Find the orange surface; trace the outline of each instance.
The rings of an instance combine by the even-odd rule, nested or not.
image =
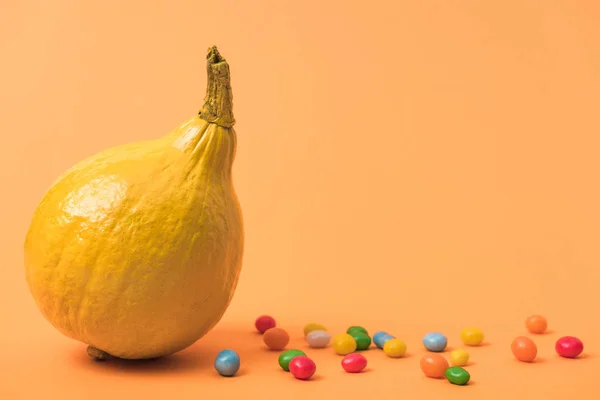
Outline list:
[[[595,1],[326,1],[131,1],[1,0],[0,5],[0,183],[0,233],[2,274],[0,296],[0,399],[178,399],[281,398],[462,399],[600,399],[600,325],[598,314],[600,275],[599,149],[600,59],[600,7]],[[63,170],[85,157],[112,145],[161,136],[199,109],[205,90],[204,58],[207,47],[216,44],[230,63],[239,141],[234,177],[245,215],[247,247],[244,270],[231,308],[215,330],[185,352],[157,362],[96,364],[89,361],[84,346],[62,337],[41,317],[27,291],[22,264],[22,245],[32,212],[45,190]],[[324,323],[335,334],[354,324],[395,334],[409,345],[406,359],[389,359],[380,351],[368,351],[369,371],[358,375],[345,374],[331,348],[307,352],[317,363],[317,378],[304,383],[279,370],[276,353],[266,351],[253,329],[254,317],[271,313],[291,335],[291,346],[304,348],[302,326],[311,321]],[[451,348],[460,348],[459,331],[472,326],[483,329],[488,345],[471,351],[472,384],[464,388],[424,378],[419,368],[420,338],[428,331],[446,332]],[[527,334],[525,318],[533,313],[547,316],[550,333],[535,338],[541,362],[532,364],[516,363],[509,348],[513,337]],[[211,368],[214,356],[225,346],[240,352],[244,369],[238,378],[220,379]],[[558,359],[552,347],[559,335],[578,335],[586,346],[584,359]]]

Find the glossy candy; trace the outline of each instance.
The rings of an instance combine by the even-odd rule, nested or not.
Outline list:
[[[405,356],[407,346],[402,340],[395,338],[387,340],[383,348],[384,353],[389,357],[394,358],[399,358]]]
[[[265,332],[269,329],[276,327],[276,322],[273,317],[265,315],[258,317],[255,322],[255,326],[258,331],[262,334]]]
[[[341,364],[343,369],[347,372],[352,373],[356,373],[360,372],[366,368],[368,362],[366,358],[362,354],[358,353],[352,353],[347,355],[342,359]]]
[[[436,332],[426,334],[423,338],[423,343],[427,350],[433,352],[443,352],[447,345],[447,338],[443,334]]]
[[[468,371],[461,367],[457,366],[453,366],[446,369],[445,376],[448,381],[453,384],[458,385],[466,385],[470,379],[470,375]]]
[[[481,345],[484,339],[484,334],[480,329],[476,328],[468,328],[463,330],[460,334],[461,341],[468,346],[477,346]]]
[[[332,342],[332,346],[335,352],[340,355],[347,355],[357,350],[357,344],[355,340],[351,335],[345,333],[343,334],[339,334],[334,337]]]
[[[420,363],[421,369],[426,376],[431,378],[440,379],[445,377],[445,373],[449,366],[448,362],[443,356],[439,354],[434,353],[432,354],[427,354],[421,358]]]
[[[387,340],[394,339],[395,337],[387,333],[382,331],[377,331],[373,336],[373,342],[377,348],[382,349],[383,349],[384,345],[387,341]]]
[[[292,375],[296,378],[302,380],[308,380],[313,376],[316,371],[316,365],[313,360],[312,360],[306,356],[297,356],[292,359],[289,365],[289,369]]]
[[[284,330],[280,328],[275,327],[271,328],[264,332],[263,336],[263,340],[266,346],[271,350],[280,351],[284,349],[289,342],[290,338],[288,333]]]
[[[297,349],[291,349],[281,353],[278,359],[278,362],[281,368],[285,371],[289,371],[289,365],[293,358],[297,357],[298,356],[306,356],[305,352],[302,351]]]
[[[346,333],[350,334],[353,332],[360,332],[364,333],[368,335],[368,332],[364,327],[360,326],[351,326],[347,329]]]
[[[306,336],[306,340],[310,348],[324,348],[328,345],[331,340],[331,337],[329,333],[323,330],[316,330],[311,332]]]
[[[527,318],[525,323],[527,329],[530,333],[539,334],[544,333],[547,329],[547,320],[543,316],[537,315],[532,315]]]
[[[327,331],[326,327],[324,325],[317,323],[310,323],[306,325],[305,326],[303,330],[305,338],[309,333],[310,333],[314,331]]]
[[[227,377],[235,376],[240,367],[240,359],[238,354],[234,350],[225,349],[218,353],[214,362],[214,367],[220,375]]]
[[[555,345],[555,349],[558,355],[562,357],[569,358],[574,358],[580,355],[584,351],[584,346],[581,340],[575,337],[569,336],[564,336],[557,340]]]
[[[523,362],[533,362],[537,355],[537,346],[529,337],[520,336],[515,338],[511,344],[511,350],[516,359]]]
[[[458,349],[453,351],[450,353],[450,363],[454,366],[458,366],[462,367],[467,365],[469,360],[469,353],[465,350],[462,349]]]
[[[357,344],[356,350],[360,351],[365,350],[367,350],[370,346],[372,341],[369,335],[363,332],[359,331],[353,331],[349,334],[353,337]]]

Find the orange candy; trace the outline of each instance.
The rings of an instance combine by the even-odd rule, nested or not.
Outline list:
[[[545,332],[547,328],[547,320],[543,316],[537,315],[533,315],[528,317],[526,321],[526,326],[529,332],[536,334],[541,334]]]
[[[266,346],[271,350],[280,351],[284,349],[288,344],[290,340],[289,334],[281,328],[275,327],[271,328],[264,332],[263,336],[263,340]]]
[[[428,377],[438,379],[444,378],[446,370],[449,368],[449,363],[442,355],[434,353],[430,353],[432,354],[427,354],[421,358],[420,362],[420,366],[424,374]]]
[[[514,339],[511,345],[511,349],[513,354],[517,360],[524,362],[533,362],[537,355],[537,347],[535,343],[528,337],[521,336]]]

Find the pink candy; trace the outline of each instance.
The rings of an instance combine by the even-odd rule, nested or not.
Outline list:
[[[367,364],[367,359],[362,355],[358,353],[351,353],[346,356],[342,359],[341,364],[343,368],[346,372],[352,373],[356,373],[360,372],[366,368]]]

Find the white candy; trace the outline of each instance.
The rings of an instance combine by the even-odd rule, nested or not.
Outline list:
[[[307,344],[312,348],[324,348],[330,343],[331,337],[329,333],[323,330],[318,330],[310,332],[306,337]]]

